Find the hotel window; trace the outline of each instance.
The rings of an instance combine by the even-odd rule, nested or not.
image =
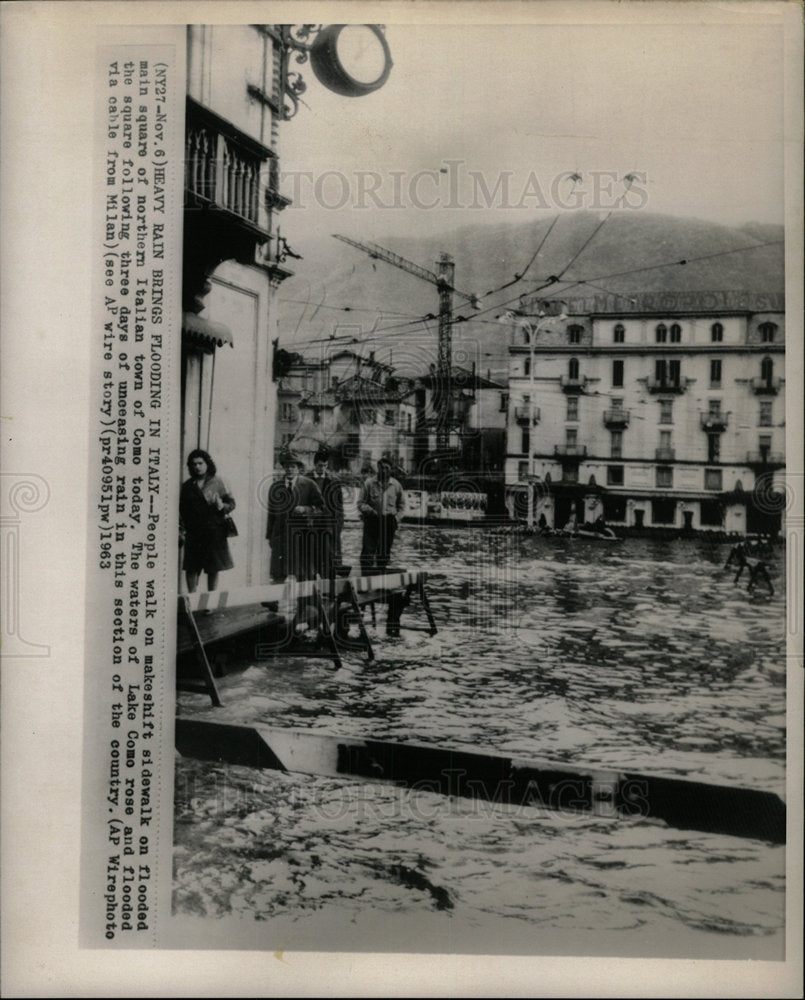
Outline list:
[[[611,465],[607,467],[607,484],[611,486],[622,486],[624,482],[624,466],[620,465]]]
[[[659,423],[664,424],[669,424],[673,423],[673,399],[660,399],[660,412]]]
[[[764,357],[761,363],[761,367],[760,371],[762,379],[769,383],[771,382],[773,375],[773,360],[769,357]]]
[[[716,416],[720,415],[721,411],[721,401],[718,399],[708,399],[708,411],[711,416]]]
[[[663,324],[659,324],[655,329],[655,339],[656,343],[665,343],[667,339],[667,327]]]
[[[710,361],[710,387],[721,387],[722,379],[722,363],[720,359],[714,359]]]
[[[722,323],[716,322],[710,327],[711,342],[716,343],[721,343],[723,340],[723,335],[724,329]]]
[[[612,387],[622,387],[624,384],[624,360],[614,360],[612,366]]]
[[[762,343],[770,343],[774,342],[777,328],[776,324],[768,322],[760,325],[759,328]]]
[[[720,434],[716,433],[710,433],[707,435],[708,439],[708,462],[715,463],[720,462]]]
[[[626,497],[614,495],[615,496],[605,496],[603,501],[604,511],[604,515],[607,521],[624,522],[626,519],[626,514],[627,506]]]
[[[625,327],[621,324],[616,324],[613,331],[613,343],[625,343]]]
[[[581,342],[583,327],[577,325],[573,325],[568,328],[568,344],[580,344]]]
[[[659,432],[660,442],[659,448],[664,452],[670,451],[672,447],[672,431],[668,430],[662,430]]]
[[[518,464],[518,478],[521,482],[527,479],[529,468],[529,463],[526,461],[519,461]]]
[[[667,370],[667,361],[664,359],[655,359],[655,378],[658,383],[662,384],[667,383],[668,379]]]
[[[574,483],[578,482],[578,464],[571,462],[563,466],[562,473],[563,482]]]
[[[611,409],[616,410],[622,410],[623,406],[623,397],[611,397],[610,404],[611,402]]]
[[[679,324],[672,324],[670,328],[670,338],[669,336],[670,343],[681,343],[681,328]]]
[[[770,435],[762,435],[758,437],[759,451],[762,459],[767,460],[771,450],[772,439]]]
[[[521,452],[526,454],[529,452],[530,442],[530,433],[529,428],[525,427],[521,429]]]
[[[406,428],[407,432],[412,432],[412,415],[409,411],[406,415]]]
[[[678,386],[681,381],[681,362],[678,360],[670,360],[668,363],[668,380],[671,385]]]
[[[610,454],[612,458],[622,458],[623,444],[623,431],[611,431],[611,441]]]
[[[395,413],[393,409],[385,409],[385,425],[395,426]]]
[[[699,524],[705,524],[710,528],[719,528],[723,526],[724,522],[724,509],[717,500],[703,500],[699,505]]]
[[[525,358],[523,366],[523,373],[524,377],[529,377],[531,369],[531,362],[530,358]]]
[[[500,395],[500,401],[499,412],[506,412],[508,404],[508,394],[503,391]]]
[[[673,466],[657,466],[656,471],[655,484],[657,488],[673,488]]]
[[[700,524],[711,527],[718,527],[723,526],[723,517],[724,513],[722,505],[717,501],[701,501],[700,506]]]
[[[718,491],[722,489],[722,469],[705,469],[704,474],[704,486],[705,490]]]
[[[651,501],[652,519],[652,524],[666,524],[671,525],[675,523],[676,509],[676,501],[669,499],[655,499]]]
[[[577,358],[570,358],[568,365],[568,375],[569,379],[574,381],[579,379],[579,362]]]
[[[772,401],[761,401],[760,406],[759,420],[758,422],[760,426],[772,426]]]
[[[577,437],[578,433],[577,429],[573,428],[566,428],[566,444],[568,448],[575,448],[577,445]]]
[[[569,421],[577,421],[579,418],[579,397],[575,395],[568,395],[567,400],[567,412],[566,419]]]

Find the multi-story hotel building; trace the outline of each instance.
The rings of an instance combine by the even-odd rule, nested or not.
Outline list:
[[[533,490],[532,515],[536,522],[542,515],[549,526],[563,527],[573,513],[580,523],[601,517],[614,526],[745,533],[774,531],[780,528],[780,485],[785,464],[785,318],[783,296],[730,292],[664,292],[625,297],[607,296],[568,302],[562,316],[539,317],[538,309],[526,303],[511,319],[506,475],[509,514],[526,517],[529,484]]]

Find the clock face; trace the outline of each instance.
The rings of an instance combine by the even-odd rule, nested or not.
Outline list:
[[[382,77],[386,67],[386,52],[379,37],[370,25],[344,25],[338,35],[335,44],[337,59],[345,71],[359,84],[368,85],[374,84]]]
[[[330,25],[320,31],[310,49],[311,65],[318,79],[331,90],[344,96],[359,96],[366,95],[380,88],[387,80],[392,64],[389,48],[382,30],[376,25],[351,24],[347,25]]]

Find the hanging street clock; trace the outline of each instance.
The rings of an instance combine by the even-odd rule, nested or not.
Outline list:
[[[310,48],[310,62],[316,76],[323,85],[342,96],[362,96],[370,94],[383,86],[388,78],[392,65],[390,50],[381,26],[365,24],[328,25],[319,31]]]

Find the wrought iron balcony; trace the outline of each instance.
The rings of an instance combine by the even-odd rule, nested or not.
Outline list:
[[[673,462],[675,459],[675,449],[671,447],[658,447],[655,452],[655,460],[662,462]]]
[[[567,375],[560,376],[560,385],[563,391],[567,393],[582,393],[586,391],[586,385],[588,380],[586,376],[580,376],[576,378],[572,378]]]
[[[515,407],[515,418],[518,424],[528,424],[531,417],[531,408],[527,405]],[[539,423],[540,417],[540,408],[535,406],[533,409],[533,424],[535,425]]]
[[[751,452],[747,453],[746,464],[750,467],[775,468],[785,467],[785,454],[762,449],[756,452]]]
[[[654,393],[680,394],[686,391],[689,381],[686,377],[681,376],[677,379],[671,379],[667,377],[663,379],[659,379],[653,376],[646,377],[646,385],[649,392]]]
[[[605,410],[603,416],[603,421],[606,426],[610,428],[624,428],[629,426],[630,420],[630,410],[626,410],[618,408]]]
[[[555,456],[565,459],[580,459],[586,457],[587,453],[587,446],[576,444],[561,444],[555,446],[554,452]]]
[[[701,428],[708,432],[722,432],[726,430],[729,422],[729,414],[719,411],[709,411],[700,413]]]
[[[760,376],[751,379],[751,387],[754,393],[758,395],[768,394],[769,395],[775,395],[779,392],[782,382],[782,378],[775,376],[767,378]]]

